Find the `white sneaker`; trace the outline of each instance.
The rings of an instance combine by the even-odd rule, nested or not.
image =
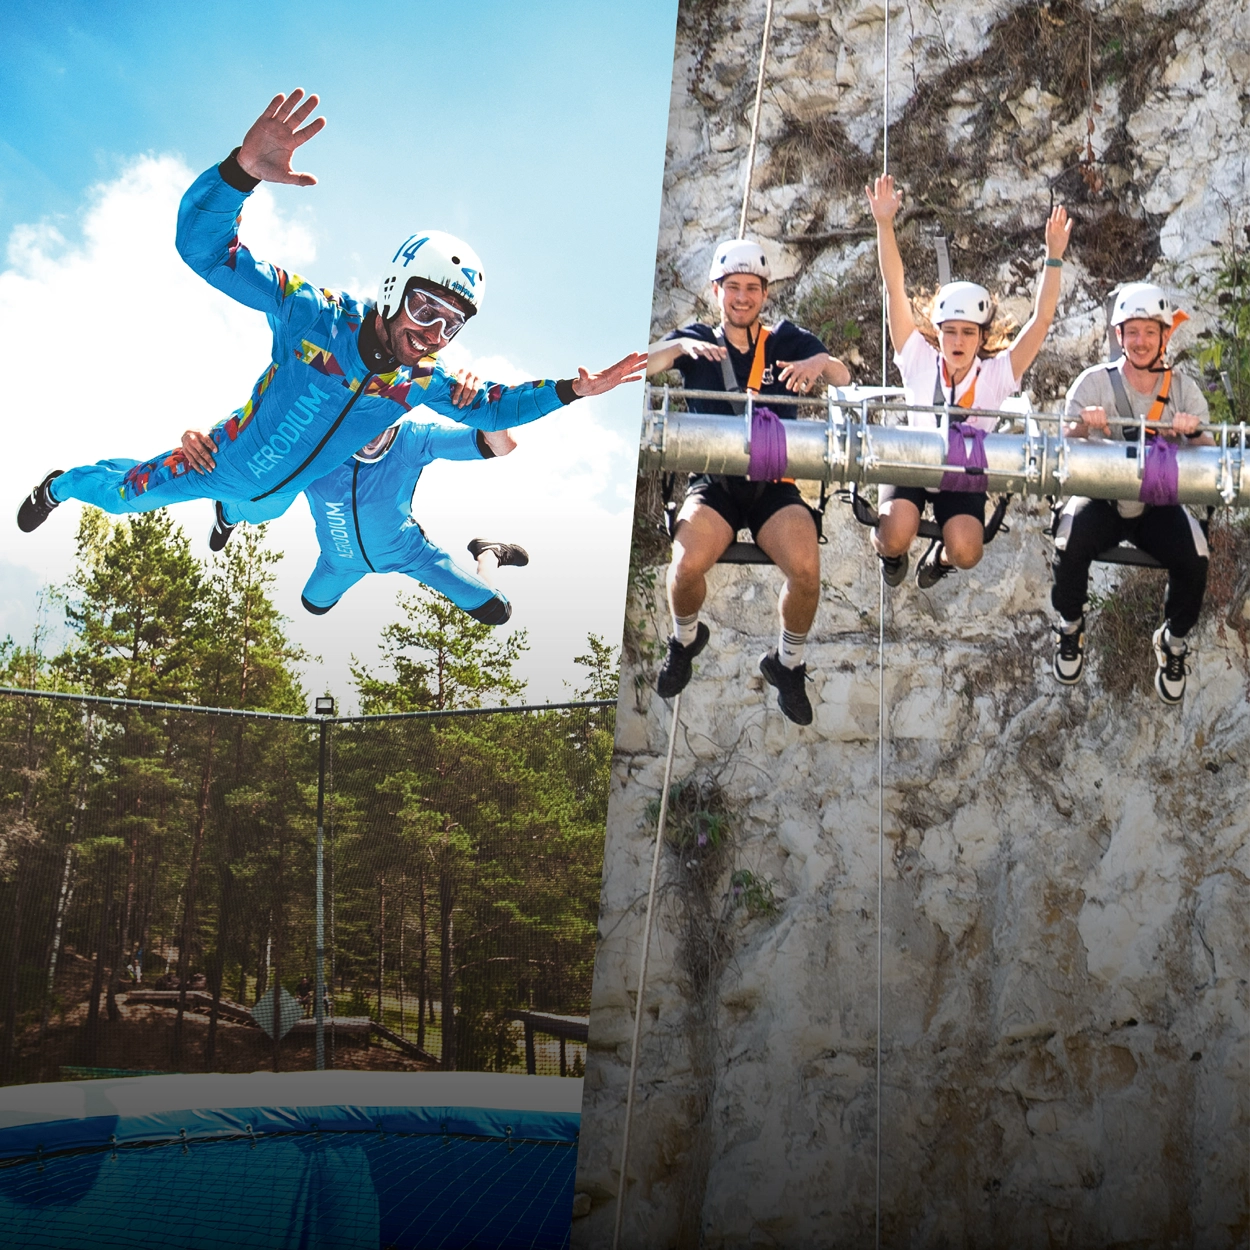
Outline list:
[[[1157,662],[1154,684],[1159,697],[1166,703],[1174,705],[1182,701],[1186,685],[1188,648],[1184,641],[1172,638],[1165,644],[1166,623],[1154,633],[1152,640]],[[1178,645],[1182,648],[1178,653],[1170,648]]]
[[[1057,623],[1052,627],[1056,636],[1052,660],[1052,671],[1056,679],[1063,684],[1075,684],[1082,675],[1084,663],[1084,618],[1082,617],[1077,629],[1070,632],[1064,630],[1061,623]]]

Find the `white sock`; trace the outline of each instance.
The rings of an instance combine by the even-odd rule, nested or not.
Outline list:
[[[494,583],[494,576],[499,566],[497,553],[493,550],[488,549],[481,552],[477,559],[477,574],[484,582],[493,587]]]
[[[797,633],[787,630],[783,626],[779,635],[778,652],[778,657],[782,665],[792,669],[797,667],[802,662],[807,638],[807,632]]]
[[[1083,617],[1073,621],[1071,621],[1061,618],[1060,623],[1060,628],[1064,634],[1073,634],[1079,632],[1083,624]]]
[[[681,645],[688,646],[694,642],[697,636],[698,618],[698,612],[688,616],[673,614],[674,628],[674,634]]]
[[[1174,635],[1169,624],[1165,629],[1163,639],[1165,647],[1174,655],[1182,654],[1187,651],[1187,645],[1185,641],[1186,635]]]

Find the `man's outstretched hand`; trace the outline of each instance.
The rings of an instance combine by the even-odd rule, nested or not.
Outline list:
[[[647,353],[634,352],[601,372],[592,375],[586,369],[578,367],[578,378],[572,381],[572,390],[580,397],[588,397],[603,394],[621,384],[641,380],[647,361]]]
[[[318,180],[311,173],[292,171],[291,159],[296,149],[320,132],[325,125],[325,119],[319,117],[300,128],[319,103],[319,97],[314,94],[304,98],[304,90],[297,88],[288,95],[278,94],[247,132],[237,157],[238,164],[249,176],[265,181],[304,186],[314,185]]]

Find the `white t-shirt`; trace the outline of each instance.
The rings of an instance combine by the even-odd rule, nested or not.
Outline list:
[[[900,351],[895,354],[894,360],[901,373],[908,404],[933,406],[935,387],[941,366],[941,357],[917,329],[913,331]],[[980,409],[998,409],[1005,399],[1019,391],[1019,380],[1014,376],[1009,350],[996,356],[977,360],[962,381],[956,385],[955,400],[963,398],[975,382],[974,407]],[[936,427],[939,423],[937,414],[908,412],[906,424],[917,427]],[[995,428],[997,421],[991,417],[968,417],[966,423],[988,431]]]

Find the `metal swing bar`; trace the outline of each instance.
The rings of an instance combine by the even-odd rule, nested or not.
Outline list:
[[[797,418],[786,423],[787,453],[786,476],[842,486],[876,484],[939,488],[944,474],[972,472],[988,479],[994,489],[1011,494],[1138,500],[1149,430],[1144,418],[1135,422],[1108,417],[1111,428],[1136,428],[1137,440],[1087,440],[1067,437],[1062,414],[1029,413],[1022,432],[992,432],[985,437],[986,467],[978,471],[946,462],[950,423],[976,414],[1011,419],[1009,413],[898,403],[881,388],[832,388],[824,399],[769,395],[768,404],[822,410],[823,419]],[[749,460],[751,419],[760,397],[747,393],[744,415],[713,415],[674,411],[672,400],[724,398],[722,393],[649,387],[640,448],[640,468],[747,476]],[[1216,436],[1216,446],[1189,446],[1178,459],[1178,503],[1250,507],[1250,475],[1246,462],[1246,424],[1236,426],[1206,423],[1199,428]],[[911,412],[933,414],[936,426],[929,428],[885,424],[883,417]]]

